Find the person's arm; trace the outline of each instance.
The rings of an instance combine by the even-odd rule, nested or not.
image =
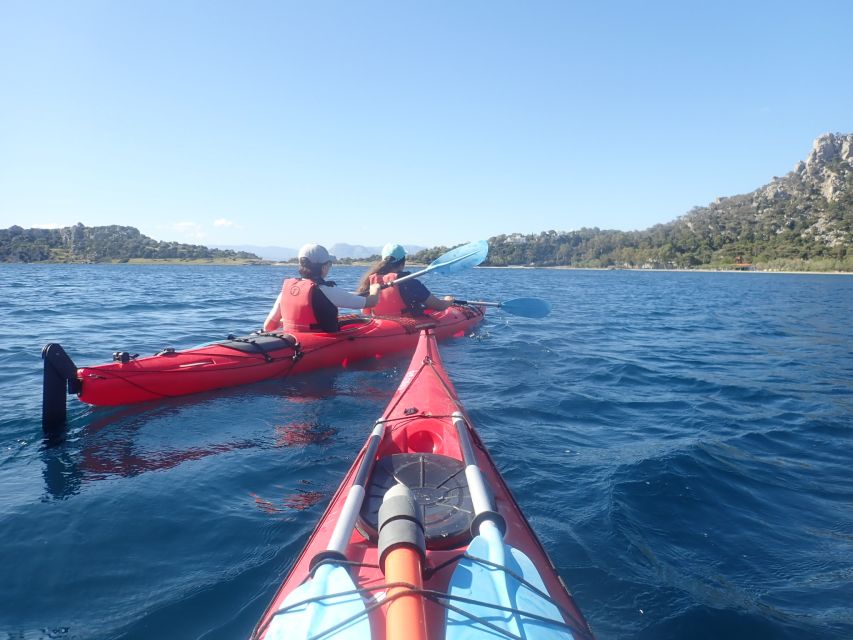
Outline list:
[[[453,296],[446,296],[442,299],[436,298],[434,295],[430,294],[423,303],[426,308],[439,311],[444,310],[453,305]]]
[[[381,289],[381,284],[376,283],[370,285],[369,292],[365,299],[364,308],[371,308],[375,306],[378,302]]]
[[[446,309],[453,305],[453,296],[446,296],[442,299],[438,298],[431,293],[424,284],[417,280],[409,280],[401,284],[401,294],[407,305],[414,309],[420,308],[441,311]]]
[[[352,309],[360,309],[373,307],[377,304],[379,297],[379,292],[381,285],[377,284],[370,285],[370,292],[368,296],[361,296],[348,292],[336,287],[331,287],[321,286],[322,292],[329,300],[333,304],[339,308]]]
[[[264,323],[263,328],[264,331],[272,331],[281,328],[280,302],[281,298],[281,293],[279,293],[272,308],[267,317]]]

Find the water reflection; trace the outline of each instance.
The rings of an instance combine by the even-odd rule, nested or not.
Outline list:
[[[369,386],[368,380],[351,380],[348,373],[307,375],[296,380],[276,380],[219,392],[171,399],[154,406],[150,403],[119,408],[84,408],[69,416],[71,425],[63,436],[45,440],[40,452],[46,499],[62,500],[80,493],[85,484],[108,479],[134,477],[149,472],[171,469],[185,463],[239,450],[270,447],[304,447],[329,443],[340,433],[323,414],[330,408],[329,401],[338,396],[387,399],[390,390]],[[300,488],[297,493],[280,500],[277,508],[306,509],[322,499],[324,492]],[[252,406],[253,413],[246,415],[241,405]],[[226,417],[241,414],[239,424]],[[264,499],[257,498],[259,506],[263,509]],[[263,416],[280,416],[273,419]]]
[[[304,479],[299,481],[300,485],[295,492],[276,499],[266,499],[255,493],[250,494],[254,500],[257,508],[268,514],[276,515],[292,511],[304,511],[320,503],[326,503],[330,498],[335,489],[328,487],[314,488],[314,482]]]

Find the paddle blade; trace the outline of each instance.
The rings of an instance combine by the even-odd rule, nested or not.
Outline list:
[[[364,602],[347,570],[339,565],[324,564],[317,568],[313,577],[288,595],[281,608],[282,612],[273,617],[265,635],[265,640],[294,640],[314,637],[320,635],[338,640],[358,640],[371,637],[368,615]]]
[[[556,606],[516,579],[511,574],[519,575],[542,592],[547,592],[542,579],[533,563],[523,552],[504,543],[497,528],[475,537],[469,545],[467,555],[488,560],[505,567],[508,572],[466,557],[460,560],[450,580],[449,594],[483,602],[479,604],[450,600],[451,604],[468,614],[448,609],[446,623],[446,640],[461,640],[474,637],[484,639],[514,637],[521,637],[530,640],[568,640],[573,638]],[[542,620],[493,608],[489,604],[508,607],[546,618]],[[502,633],[479,622],[475,618],[484,620],[500,629]]]
[[[448,274],[458,272],[458,271],[476,266],[483,262],[488,257],[488,244],[486,240],[481,240],[458,247],[444,254],[435,260],[428,266],[427,270]]]
[[[547,301],[537,298],[519,298],[510,300],[501,303],[500,308],[508,313],[519,316],[531,318],[542,318],[548,316],[551,310],[551,306]]]

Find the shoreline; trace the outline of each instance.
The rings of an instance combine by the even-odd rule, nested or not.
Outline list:
[[[487,265],[474,267],[478,269],[571,270],[584,271],[656,272],[677,273],[730,273],[753,274],[806,275],[853,275],[853,271],[824,271],[737,269],[707,268],[679,269],[591,267],[576,267],[563,265],[549,266],[507,265]],[[81,262],[56,262],[50,261],[28,262],[0,262],[0,265],[93,265],[116,266],[124,265],[179,266],[233,266],[250,267],[254,266],[295,267],[296,263],[260,260],[172,259],[132,259],[125,261]],[[334,267],[356,267],[367,268],[372,266],[372,262],[354,262],[349,264],[335,264]],[[411,263],[406,266],[415,269],[426,268],[427,264]]]
[[[638,268],[583,267],[561,266],[536,266],[514,265],[499,266],[491,265],[474,267],[478,269],[499,269],[562,270],[595,271],[653,272],[678,273],[742,273],[765,274],[812,275],[853,275],[853,271],[805,271],[783,270],[762,270],[754,269],[750,270],[734,269],[706,268],[682,269]]]

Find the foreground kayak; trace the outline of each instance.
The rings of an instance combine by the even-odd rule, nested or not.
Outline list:
[[[73,380],[69,380],[69,391],[77,394],[81,401],[94,405],[121,405],[181,396],[327,368],[345,367],[357,361],[380,358],[414,348],[421,329],[432,328],[440,339],[463,335],[483,319],[483,309],[460,304],[440,312],[415,318],[374,317],[353,315],[341,317],[341,330],[336,333],[260,333],[182,351],[167,349],[153,356],[138,358],[125,353],[114,354],[115,362],[77,369]],[[53,366],[49,351],[60,345],[45,346],[45,367]]]
[[[459,401],[437,351],[435,331],[423,331],[410,366],[389,405],[337,491],[308,542],[253,633],[253,640],[321,638],[336,639],[460,640],[466,638],[590,639],[593,633],[498,472]]]

